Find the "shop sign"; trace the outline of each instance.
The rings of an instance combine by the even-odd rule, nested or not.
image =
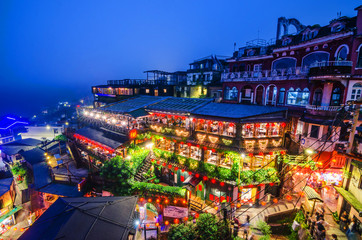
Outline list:
[[[173,206],[169,206],[164,208],[164,217],[177,218],[181,218],[188,217],[188,209],[186,208]]]
[[[137,136],[137,131],[138,130],[134,129],[130,131],[129,134],[129,138],[131,139],[135,139]]]

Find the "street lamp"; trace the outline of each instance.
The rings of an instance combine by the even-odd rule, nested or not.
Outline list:
[[[305,152],[307,155],[311,155],[314,154],[314,150],[313,150],[309,148],[305,150]]]

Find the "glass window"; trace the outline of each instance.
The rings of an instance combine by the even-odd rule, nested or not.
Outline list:
[[[313,64],[316,63],[326,62],[329,61],[329,53],[325,52],[314,52],[316,53],[312,53],[303,58],[302,62],[302,66],[303,68],[308,67]]]
[[[296,66],[296,59],[294,58],[282,58],[273,62],[272,66],[272,70],[284,69],[295,68]]]
[[[279,94],[279,99],[278,103],[281,104],[285,103],[284,102],[285,94],[285,89],[283,88],[281,88]]]
[[[266,137],[267,135],[267,124],[265,123],[261,123],[263,124],[255,124],[256,130],[256,136],[259,137]]]
[[[340,104],[341,99],[342,95],[342,92],[340,88],[335,88],[333,91],[331,98],[331,106],[339,106]]]
[[[228,87],[225,87],[224,92],[224,98],[227,100],[229,100],[230,92],[230,87],[226,86]]]
[[[311,125],[311,129],[310,136],[312,138],[318,138],[319,136],[319,129],[320,127],[316,125]]]
[[[340,48],[336,56],[336,61],[343,61],[347,60],[347,51],[348,53],[347,47],[343,46],[344,47]]]
[[[309,96],[309,91],[307,88],[303,90],[303,92],[299,89],[295,90],[295,92],[292,88],[288,91],[287,100],[287,104],[291,105],[295,105],[304,106],[308,104]]]
[[[313,99],[313,103],[311,104],[319,106],[321,105],[322,97],[322,93],[323,95],[322,89],[316,89],[314,93]]]
[[[269,127],[271,136],[279,136],[280,134],[280,124],[278,123],[272,123],[268,125]]]
[[[352,88],[351,96],[351,100],[356,100],[360,98],[361,97],[362,87],[362,83],[357,83],[353,85]]]
[[[237,100],[238,91],[236,87],[234,87],[230,90],[229,95],[227,99],[230,100]]]
[[[242,136],[246,138],[251,137],[255,136],[254,135],[254,124],[244,124],[242,130]]]

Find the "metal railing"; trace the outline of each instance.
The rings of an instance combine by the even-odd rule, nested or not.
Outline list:
[[[324,111],[331,111],[335,112],[339,110],[340,108],[341,110],[341,106],[321,106],[311,105],[307,105],[306,108],[308,110]]]
[[[325,61],[321,62],[317,62],[310,65],[310,68],[317,67],[325,67],[342,66],[349,66],[351,67],[353,63],[351,62],[353,61]]]
[[[222,82],[237,81],[256,81],[277,80],[281,80],[300,79],[306,77],[308,73],[308,68],[306,67],[303,68],[299,67],[295,67],[297,68],[279,69],[270,70],[254,71],[247,71],[239,72],[223,73],[222,76]]]

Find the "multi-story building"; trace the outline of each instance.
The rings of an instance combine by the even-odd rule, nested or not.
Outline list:
[[[75,135],[78,146],[89,161],[100,166],[104,160],[117,154],[126,157],[127,153],[125,147],[130,140],[135,139],[135,143],[141,143],[152,138],[154,154],[158,157],[157,164],[165,166],[162,170],[162,180],[172,185],[190,184],[194,194],[204,200],[224,200],[231,201],[241,197],[243,201],[254,203],[265,194],[264,190],[257,194],[261,189],[265,189],[270,182],[272,186],[277,181],[276,172],[282,161],[277,161],[285,154],[284,135],[287,125],[287,113],[286,108],[263,106],[239,105],[223,103],[216,103],[211,99],[139,96],[96,109],[80,109],[80,115],[79,119],[83,128],[79,129]],[[236,188],[239,176],[243,186],[242,190]],[[254,177],[253,172],[260,170]]]
[[[287,107],[291,123],[290,136],[297,142],[301,144],[301,150],[311,147],[315,150],[321,150],[322,145],[327,141],[326,147],[318,160],[323,168],[334,169],[341,169],[344,164],[345,158],[334,150],[343,150],[348,142],[347,126],[342,121],[338,121],[339,117],[337,113],[347,101],[360,98],[362,89],[362,55],[360,51],[362,44],[362,7],[357,7],[357,17],[341,17],[333,20],[326,26],[315,25],[311,26],[305,26],[295,19],[289,19],[282,17],[278,19],[277,40],[272,42],[260,41],[252,41],[234,53],[233,57],[227,60],[229,65],[228,72],[222,75],[223,89],[223,102],[230,103],[241,103]],[[289,26],[294,26],[297,31],[295,34],[288,34]]]

